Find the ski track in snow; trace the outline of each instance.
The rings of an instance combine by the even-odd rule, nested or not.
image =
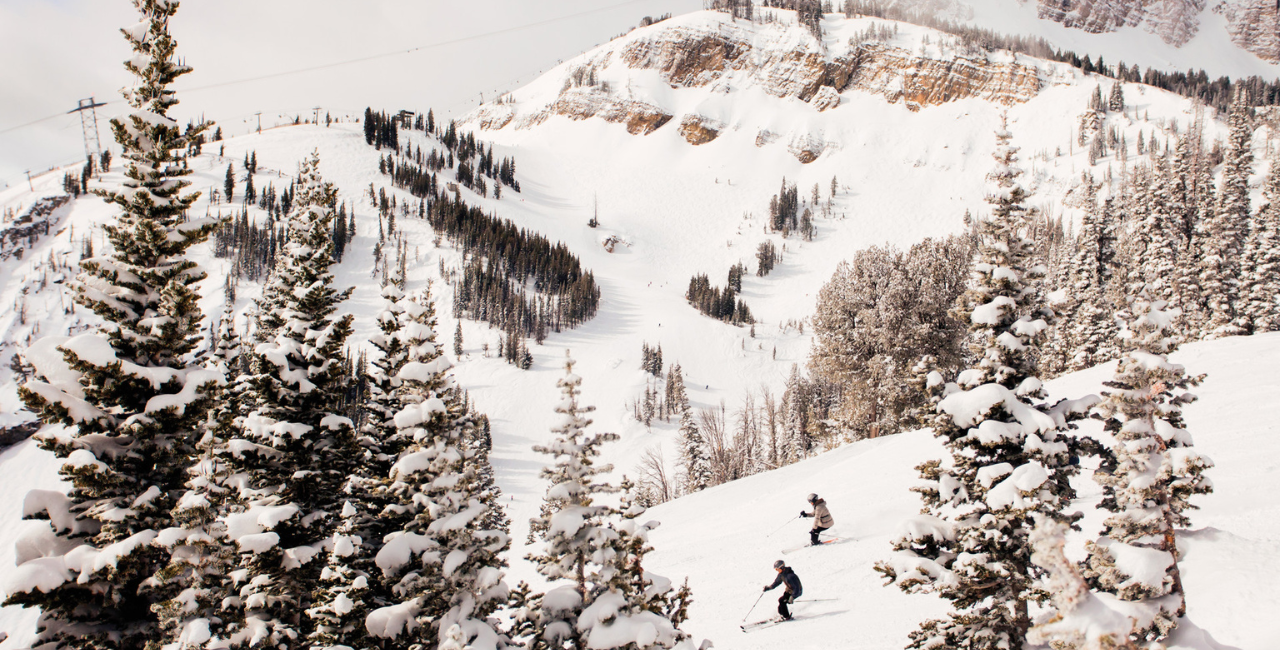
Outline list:
[[[811,336],[780,325],[812,314],[818,291],[840,262],[861,247],[889,242],[900,246],[961,230],[964,210],[983,212],[982,193],[1000,107],[970,99],[911,112],[878,96],[846,92],[839,107],[820,115],[796,100],[753,97],[736,105],[704,88],[670,91],[682,105],[730,112],[732,126],[714,142],[691,148],[671,124],[645,137],[628,135],[621,125],[553,117],[537,129],[478,133],[494,142],[497,159],[514,154],[523,193],[505,192],[501,202],[464,193],[466,199],[569,246],[602,285],[600,314],[578,329],[553,334],[533,351],[535,368],[527,372],[480,354],[483,342],[495,347],[501,333],[479,323],[463,321],[465,351],[453,373],[494,425],[493,461],[513,525],[508,582],[536,578],[523,542],[546,487],[537,475],[545,460],[529,448],[549,439],[564,349],[571,349],[584,379],[582,403],[596,405],[594,430],[618,432],[623,438],[604,451],[620,473],[631,473],[644,450],[660,445],[670,466],[677,461],[676,422],[654,424],[652,431],[631,419],[627,403],[641,396],[647,376],[639,368],[642,341],[662,345],[664,361],[681,363],[693,407],[739,407],[744,391],[768,386],[777,394],[792,363],[805,363]],[[941,447],[923,431],[849,445],[799,464],[685,497],[650,511],[664,525],[653,534],[652,570],[679,582],[687,575],[695,597],[687,630],[724,648],[828,647],[901,648],[919,621],[946,611],[942,602],[884,587],[871,565],[890,554],[889,542],[901,520],[919,511],[914,465],[941,454]],[[1255,487],[1277,484],[1279,389],[1269,362],[1280,354],[1280,334],[1190,345],[1175,357],[1194,373],[1209,372],[1200,402],[1186,409],[1190,433],[1218,466],[1210,474],[1218,488],[1192,516],[1197,528],[1181,536],[1190,615],[1219,641],[1246,650],[1280,647],[1280,635],[1254,614],[1279,606],[1280,500]],[[354,345],[366,345],[380,301],[370,272],[377,225],[366,188],[390,186],[357,124],[284,127],[205,146],[206,155],[192,161],[195,189],[220,188],[227,164],[258,152],[257,190],[283,185],[304,155],[318,148],[323,176],[339,185],[341,200],[357,199],[358,235],[337,271],[337,285],[359,287],[344,308],[357,316]],[[743,260],[753,271],[756,245],[770,236],[763,232],[768,202],[784,176],[798,183],[802,198],[817,182],[825,200],[833,174],[844,187],[835,199],[836,219],[818,218],[815,242],[788,239],[781,264],[767,277],[744,276],[743,296],[760,321],[755,334],[701,316],[682,299],[690,276],[705,272],[721,287],[730,264]],[[1085,152],[1071,146],[1077,121],[1098,79],[1078,78],[1077,83],[1049,85],[1034,100],[1008,109],[1034,204],[1054,206],[1086,167]],[[766,535],[800,510],[809,491],[827,497],[837,522],[833,533],[853,540],[786,556],[804,582],[806,595],[839,600],[799,604],[800,621],[744,635],[738,627],[783,550],[807,540],[807,524],[796,520],[771,537]],[[13,543],[31,523],[19,523],[22,496],[30,489],[57,486],[57,461],[29,441],[0,454],[0,584],[13,559]],[[433,247],[433,233],[424,221],[397,218],[409,244],[412,286],[435,277],[440,341],[450,352],[454,322],[437,267],[458,264],[458,250]],[[1190,103],[1168,93],[1127,85],[1126,101],[1153,116],[1150,124],[1112,115],[1131,143],[1166,118],[1189,119]],[[779,132],[820,126],[835,146],[811,165],[802,165],[780,144],[754,146],[760,124]],[[22,262],[0,262],[0,303],[8,309],[33,263],[55,250],[76,250],[67,229],[43,239]],[[230,265],[201,246],[194,253],[212,276],[204,285],[206,316],[221,313],[221,281]],[[0,649],[21,648],[35,629],[33,613],[0,609],[0,629],[12,632]],[[61,223],[75,223],[77,236],[113,214],[99,199],[77,200]],[[1110,369],[1103,366],[1049,384],[1062,397],[1097,391]],[[36,193],[18,187],[0,193],[0,208],[59,192],[62,170],[36,178]],[[54,313],[57,286],[40,294],[44,334],[59,334],[72,320]],[[1080,508],[1091,511],[1099,492],[1087,478],[1081,480]],[[0,386],[0,413],[12,413],[18,405],[11,383]],[[752,621],[773,611],[778,591],[762,598]],[[242,283],[237,307],[243,312],[258,288]],[[611,234],[630,242],[609,254],[599,243]],[[599,197],[601,228],[586,228],[595,196]],[[0,314],[0,334],[16,327],[10,310]],[[1084,530],[1097,531],[1102,516],[1091,513]],[[1101,177],[1113,159],[1105,157],[1093,171]],[[427,146],[421,134],[400,137]],[[1081,556],[1081,535],[1070,550]]]

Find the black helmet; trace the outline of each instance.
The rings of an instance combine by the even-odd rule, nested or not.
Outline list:
[[[779,558],[773,565],[774,570],[779,570],[785,567],[785,563],[781,560]]]
[[[807,501],[810,503],[815,503],[818,499],[819,498],[817,494],[816,493],[812,493],[808,495]]]

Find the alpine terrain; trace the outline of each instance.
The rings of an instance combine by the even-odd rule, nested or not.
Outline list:
[[[118,28],[131,49],[126,113],[109,121],[110,146],[0,194],[0,649],[555,649],[856,648],[1261,650],[1280,647],[1280,634],[1263,613],[1280,607],[1280,512],[1275,364],[1280,358],[1280,77],[1273,7],[1248,0],[1135,2],[709,0],[701,12],[636,18],[638,26],[462,113],[421,104],[303,112],[248,129],[173,117],[193,106],[178,80],[201,75],[169,28],[184,16],[177,0],[133,0],[138,22]]]

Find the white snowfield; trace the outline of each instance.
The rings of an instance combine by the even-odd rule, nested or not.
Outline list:
[[[443,345],[476,406],[492,418],[496,475],[513,525],[508,582],[535,577],[522,542],[547,486],[537,477],[542,461],[530,447],[550,439],[565,348],[571,349],[584,382],[582,403],[596,405],[594,429],[621,434],[604,452],[620,473],[632,474],[644,451],[659,447],[674,472],[677,419],[648,428],[631,418],[630,402],[642,396],[647,376],[640,368],[642,342],[661,346],[666,363],[680,362],[694,408],[740,407],[745,393],[767,387],[777,395],[792,364],[806,362],[812,331],[803,320],[813,313],[816,294],[838,265],[860,248],[885,243],[901,246],[962,231],[964,211],[984,212],[983,190],[1001,107],[975,98],[912,111],[881,96],[847,90],[837,107],[821,113],[807,103],[734,88],[662,88],[638,74],[633,87],[664,92],[677,119],[647,136],[630,135],[624,125],[554,116],[535,128],[478,133],[493,140],[496,159],[514,155],[522,194],[505,189],[500,201],[462,191],[465,199],[568,246],[595,275],[603,293],[599,315],[578,329],[552,334],[543,346],[533,346],[534,368],[525,372],[481,352],[495,347],[502,333],[463,320],[464,354],[453,356],[450,289],[439,280],[439,267],[457,267],[461,254],[416,218],[396,218],[408,247],[411,289],[433,279]],[[919,509],[913,466],[942,452],[927,434],[918,432],[849,446],[799,464],[657,507],[653,570],[678,582],[688,575],[696,600],[687,630],[724,648],[825,647],[900,648],[919,620],[944,611],[941,603],[880,587],[871,564],[890,555],[889,537]],[[1256,614],[1277,609],[1280,547],[1277,499],[1260,488],[1275,484],[1276,385],[1269,363],[1280,354],[1280,337],[1268,336],[1193,345],[1178,358],[1193,372],[1211,372],[1202,402],[1188,408],[1191,435],[1218,466],[1211,475],[1219,489],[1193,517],[1197,531],[1184,535],[1191,616],[1220,641],[1246,650],[1280,648],[1280,637]],[[374,334],[380,291],[370,272],[379,224],[366,194],[371,183],[416,206],[418,200],[390,187],[358,124],[301,125],[210,143],[192,163],[194,187],[206,192],[192,214],[239,209],[245,154],[257,152],[256,188],[284,187],[304,155],[319,150],[321,172],[356,209],[358,234],[336,272],[337,285],[358,288],[343,308],[356,316],[356,346]],[[86,235],[102,251],[101,225],[113,212],[95,197],[82,197],[64,210],[60,224],[21,259],[0,262],[0,339],[23,345],[28,336],[77,334],[91,319],[83,309],[64,315],[66,270],[49,271],[48,258],[75,260]],[[1030,101],[1009,107],[1010,128],[1021,151],[1032,204],[1063,214],[1061,202],[1088,168],[1087,151],[1074,144],[1078,124],[1096,84],[1111,82],[1066,69]],[[737,626],[772,574],[781,550],[807,541],[805,522],[793,521],[811,491],[828,498],[842,542],[788,554],[811,597],[839,599],[801,605],[802,620],[743,636]],[[0,589],[14,575],[15,541],[43,523],[20,522],[24,495],[31,489],[58,490],[57,463],[29,441],[0,454]],[[1132,162],[1138,133],[1172,139],[1171,119],[1183,133],[1193,114],[1188,99],[1127,83],[1128,112],[1106,117],[1127,139]],[[683,297],[691,275],[705,272],[718,287],[736,262],[748,264],[742,295],[759,321],[752,332],[701,316]],[[812,243],[765,232],[769,202],[785,175],[806,199],[816,183],[825,206],[834,175],[839,183],[829,216],[819,213]],[[730,127],[711,143],[692,147],[678,132],[679,116],[696,108],[721,115]],[[831,146],[806,166],[782,142],[755,146],[761,126],[788,137],[818,130]],[[220,315],[228,259],[215,259],[207,245],[193,250],[212,277],[203,285],[205,315]],[[0,208],[19,207],[60,191],[61,172],[35,178],[35,193],[23,187],[0,191]],[[34,613],[0,609],[0,629],[11,634],[0,650],[25,647],[34,634]],[[1107,372],[1095,369],[1050,385],[1065,397],[1097,392]],[[20,407],[7,365],[12,346],[0,355],[0,425]],[[768,277],[754,276],[756,246],[768,238],[784,257]],[[520,96],[522,101],[551,100],[572,60]],[[208,206],[210,190],[221,187],[228,163],[236,166],[235,205]],[[927,30],[902,27],[899,44],[919,51]],[[1119,161],[1110,154],[1091,169],[1097,178],[1119,172]],[[246,281],[238,289],[241,315],[259,289]],[[423,134],[401,132],[401,142],[431,149]],[[1085,480],[1081,508],[1090,510],[1098,492]],[[765,596],[750,619],[771,613],[774,598]],[[600,228],[587,228],[595,197],[599,200]],[[720,15],[706,13],[672,20],[720,22]],[[1265,132],[1255,137],[1256,156],[1265,151]],[[623,241],[609,252],[601,244],[610,237]],[[1209,140],[1224,129],[1212,122]]]

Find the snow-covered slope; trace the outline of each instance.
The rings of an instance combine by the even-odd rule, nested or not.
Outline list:
[[[944,19],[981,26],[1006,34],[1041,36],[1057,47],[1096,59],[1101,56],[1112,65],[1122,62],[1169,71],[1206,70],[1211,77],[1226,75],[1233,78],[1257,75],[1269,80],[1280,76],[1280,51],[1277,47],[1276,22],[1280,16],[1273,3],[1266,0],[1166,0],[1158,3],[1135,0],[898,0],[894,4],[932,14]]]
[[[572,348],[598,428],[622,434],[606,458],[630,474],[644,450],[659,448],[675,463],[674,422],[646,428],[632,419],[628,403],[642,395],[647,375],[640,369],[641,343],[661,344],[666,361],[682,364],[694,408],[740,404],[746,392],[768,387],[777,393],[792,363],[805,363],[812,330],[797,326],[812,313],[817,292],[839,262],[865,246],[889,242],[900,246],[961,230],[965,210],[979,212],[999,115],[1007,108],[1015,142],[1021,146],[1033,203],[1057,213],[1089,165],[1086,153],[1074,145],[1080,117],[1096,84],[1109,82],[1061,65],[1006,55],[967,56],[936,32],[880,20],[827,18],[828,36],[821,46],[784,11],[776,23],[749,26],[708,11],[664,21],[564,63],[502,105],[483,108],[468,125],[511,110],[508,126],[477,131],[478,137],[495,142],[495,157],[515,156],[523,192],[494,200],[463,192],[466,199],[569,246],[602,285],[599,315],[578,329],[555,334],[533,349],[534,369],[525,372],[481,352],[495,347],[502,333],[464,320],[465,351],[454,374],[494,424],[494,462],[519,542],[544,492],[531,446],[549,438],[564,350]],[[345,307],[356,316],[357,342],[375,332],[376,280],[370,272],[378,224],[366,188],[389,184],[357,124],[341,123],[329,128],[307,125],[278,128],[209,145],[191,164],[197,189],[220,188],[226,167],[254,151],[260,163],[256,186],[284,186],[304,155],[318,149],[323,173],[356,208],[358,234],[337,273],[338,284],[359,288]],[[0,263],[0,335],[17,342],[84,324],[84,311],[73,312],[47,260],[76,259],[84,238],[102,246],[100,225],[112,212],[96,198],[82,198],[67,206],[54,230],[20,259]],[[932,443],[916,434],[848,448],[806,464],[814,474],[864,455],[872,503],[886,503],[874,520],[886,536],[903,513],[916,509],[905,490],[913,466]],[[752,332],[703,317],[682,298],[692,274],[707,273],[720,286],[731,264],[746,262],[753,272],[756,246],[768,238],[783,250],[783,260],[768,277],[744,277],[742,295],[759,321]],[[56,484],[56,467],[50,456],[26,443],[0,459],[0,567],[12,566],[12,542],[26,489]],[[1124,86],[1129,111],[1107,115],[1104,128],[1113,126],[1135,144],[1138,132],[1169,139],[1193,117],[1189,100],[1133,84]],[[406,218],[398,224],[408,243],[411,285],[434,281],[446,349],[453,329],[448,288],[438,281],[438,268],[458,265],[460,251],[436,245],[427,223]],[[811,243],[766,232],[767,206],[785,176],[805,196],[818,184],[817,235]],[[724,611],[739,607],[726,586],[697,577],[704,567],[663,555],[667,575],[695,575],[695,630],[718,639]],[[693,81],[671,85],[662,62],[694,43],[742,43],[750,49],[718,72],[703,59],[686,66]],[[647,133],[601,115],[548,109],[567,97],[586,107],[623,100],[655,107],[672,118]],[[848,40],[873,28],[886,39],[874,41],[876,75],[855,76],[838,91],[827,66],[848,51]],[[211,273],[202,307],[210,316],[221,311],[221,283],[230,266],[203,245],[196,254]],[[0,208],[23,206],[59,191],[62,170],[35,179],[35,192],[15,187],[0,193]],[[1035,92],[969,92],[1002,86],[974,70],[1034,70]],[[891,607],[897,595],[876,588],[865,562],[847,584],[868,594],[860,608]],[[707,519],[726,506],[684,499],[670,507],[673,531],[682,517]],[[17,648],[33,623],[29,613],[3,610],[0,628],[21,632],[0,648]],[[719,541],[672,542],[658,536],[665,553],[720,554]],[[13,414],[19,404],[7,368],[0,370],[0,413]],[[883,647],[899,647],[914,618],[883,618],[898,631],[885,633]],[[732,500],[747,503],[758,488],[746,481],[696,498],[740,493]],[[596,61],[596,85],[565,87],[565,79]],[[756,527],[739,529],[725,522],[745,550],[760,547]],[[528,578],[531,571],[519,546],[511,552],[513,578]],[[797,469],[752,480],[778,480],[772,492],[808,473]],[[692,128],[680,129],[689,115],[717,136],[706,141]],[[843,549],[879,558],[887,549],[849,543]],[[636,68],[621,57],[633,45],[649,53]],[[422,134],[403,132],[401,138],[427,150],[433,145]],[[899,616],[920,616],[927,605],[911,600]],[[1107,156],[1092,169],[1099,178],[1119,161]],[[238,307],[243,311],[256,290],[242,285]],[[600,229],[585,225],[598,198]],[[835,630],[849,620],[846,613],[827,617]],[[226,209],[207,203],[208,191],[194,211]],[[610,236],[625,242],[608,251],[600,244]],[[833,499],[850,505],[861,498],[853,493]],[[836,514],[842,525],[864,515]],[[0,367],[7,366],[12,347],[0,353]],[[543,115],[519,129],[522,116]]]
[[[653,570],[667,576],[688,576],[695,597],[689,630],[734,649],[855,647],[868,650],[899,649],[918,622],[945,611],[945,604],[929,597],[903,595],[895,588],[882,587],[873,563],[887,557],[899,522],[919,511],[919,499],[908,489],[918,481],[914,465],[943,455],[942,446],[925,430],[853,444],[799,464],[704,491],[649,511],[663,525],[654,534]],[[1256,650],[1280,647],[1280,634],[1262,613],[1280,608],[1280,593],[1273,587],[1280,578],[1280,498],[1270,489],[1280,478],[1274,458],[1280,453],[1280,403],[1273,398],[1280,390],[1273,367],[1280,354],[1280,334],[1190,344],[1172,358],[1194,373],[1208,372],[1208,379],[1196,392],[1202,399],[1186,409],[1188,427],[1199,450],[1213,458],[1215,493],[1195,501],[1202,509],[1191,514],[1194,527],[1178,536],[1190,619],[1225,647]],[[797,609],[798,621],[746,634],[737,629],[763,586],[773,579],[772,562],[782,557],[804,581],[804,599],[835,599],[807,603]],[[807,543],[807,522],[795,519],[810,491],[825,497],[832,511],[840,542],[783,555],[780,551]],[[1084,471],[1077,484],[1083,531],[1069,541],[1069,554],[1080,560],[1084,538],[1099,531],[1102,517],[1095,507],[1101,492]],[[1099,390],[1115,367],[1113,363],[1057,379],[1048,386],[1054,397],[1076,397]],[[1190,631],[1170,648],[1216,648]],[[764,619],[773,609],[777,591],[763,599],[747,619]],[[1098,422],[1086,422],[1083,431],[1098,434]]]

